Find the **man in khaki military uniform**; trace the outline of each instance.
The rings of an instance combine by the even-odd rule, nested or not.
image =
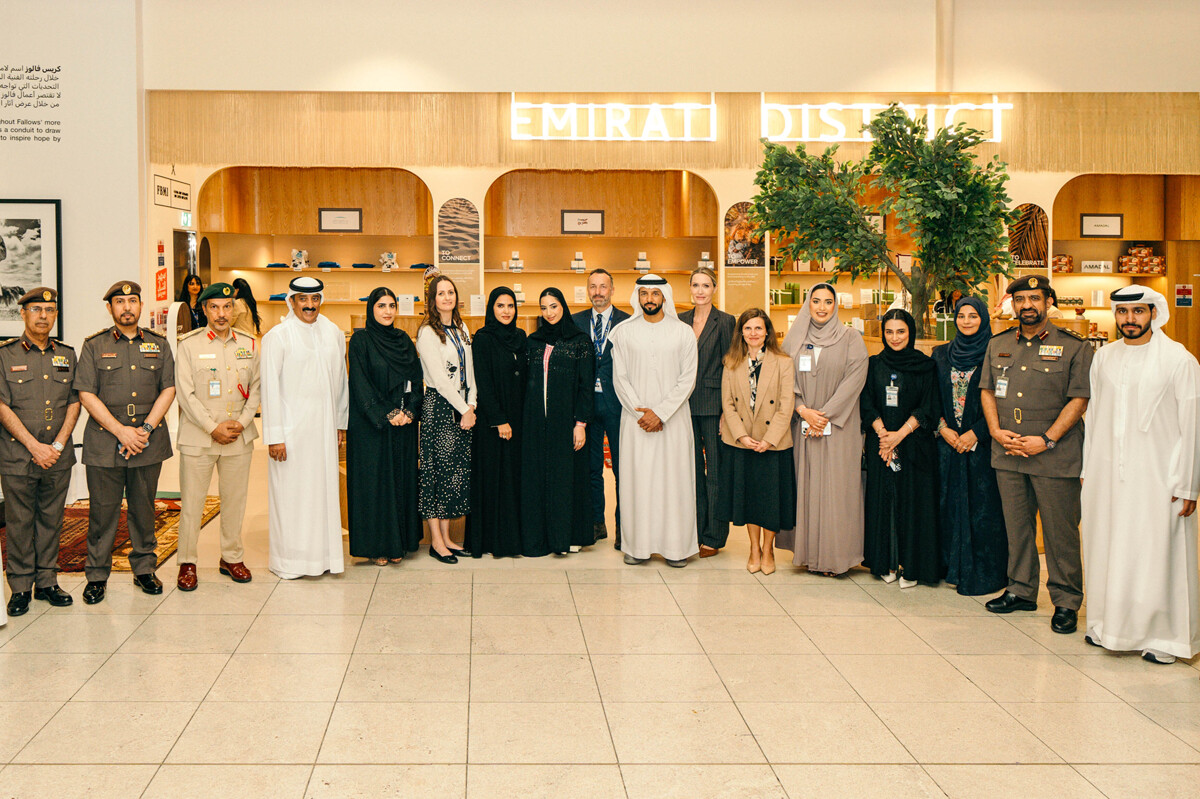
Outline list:
[[[1048,573],[1047,585],[1055,610],[1050,626],[1056,633],[1074,633],[1083,595],[1079,525],[1081,516],[1080,485],[1084,431],[1081,420],[1090,396],[1089,373],[1093,350],[1084,339],[1047,321],[1048,283],[1043,276],[1025,276],[1010,285],[1014,312],[1020,321],[1018,328],[997,334],[989,344],[980,382],[982,406],[992,439],[992,464],[995,468],[1009,540],[1008,590],[1001,596],[986,603],[987,610],[998,613],[1037,609],[1040,565],[1036,544],[1036,521],[1040,512]]]
[[[153,572],[157,566],[154,504],[162,462],[173,455],[168,430],[162,421],[175,397],[173,357],[165,337],[138,325],[142,308],[139,285],[129,280],[114,284],[103,296],[115,325],[85,339],[78,365],[75,387],[89,416],[84,435],[83,460],[87,470],[90,509],[84,602],[91,605],[104,600],[123,494],[127,500],[127,520],[132,549],[129,559],[135,582],[146,594],[162,594],[162,585]]]
[[[220,525],[221,556],[218,570],[236,582],[249,582],[253,577],[244,564],[241,534],[254,441],[258,434],[254,421],[260,398],[259,349],[256,337],[231,330],[235,290],[227,283],[213,283],[197,298],[207,316],[208,326],[183,336],[177,347],[176,378],[180,410],[177,440],[180,453],[181,512],[179,530],[179,573],[176,581],[180,590],[191,591],[197,587],[197,545],[204,505],[214,465],[217,469],[221,502]]]
[[[80,404],[73,386],[76,358],[72,347],[49,339],[58,317],[57,291],[39,286],[17,300],[25,327],[23,336],[0,343],[0,421],[10,436],[0,436],[0,486],[4,495],[7,544],[7,576],[12,593],[6,611],[12,617],[27,613],[31,597],[58,607],[72,605],[72,597],[57,585],[58,557],[64,507],[75,457],[72,434],[80,413]]]

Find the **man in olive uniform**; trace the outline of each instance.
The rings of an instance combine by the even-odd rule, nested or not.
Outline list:
[[[212,283],[198,297],[209,324],[182,337],[177,348],[177,388],[180,407],[178,441],[180,459],[181,513],[179,527],[179,572],[176,583],[183,592],[197,587],[196,561],[201,520],[213,468],[217,469],[221,502],[219,571],[238,583],[249,582],[253,577],[244,564],[241,533],[254,440],[258,434],[254,422],[260,399],[259,354],[257,338],[231,329],[235,290],[227,283]]]
[[[1013,310],[1020,323],[1016,329],[997,334],[989,344],[980,383],[982,406],[992,439],[992,464],[995,468],[1009,540],[1008,590],[985,606],[993,613],[1036,610],[1040,567],[1036,543],[1036,521],[1040,512],[1048,573],[1047,585],[1055,610],[1050,626],[1056,633],[1074,633],[1083,595],[1079,524],[1081,516],[1080,485],[1084,431],[1081,419],[1090,397],[1089,372],[1093,351],[1084,338],[1047,322],[1048,283],[1043,276],[1026,276],[1011,283]]]
[[[0,421],[10,436],[0,436],[0,486],[4,494],[8,559],[7,575],[12,593],[6,610],[11,617],[26,614],[32,597],[60,607],[72,605],[72,597],[57,585],[58,557],[64,507],[75,457],[71,436],[81,410],[73,384],[76,360],[72,347],[49,339],[58,317],[57,291],[40,286],[23,295],[18,302],[25,327],[24,335],[0,343],[0,369],[5,379],[0,382]]]
[[[90,417],[84,429],[83,458],[87,473],[90,507],[84,602],[92,605],[104,599],[123,495],[127,501],[127,520],[132,549],[129,559],[135,583],[147,594],[162,594],[162,585],[153,572],[157,566],[154,504],[162,462],[173,454],[168,430],[162,421],[175,396],[173,358],[165,337],[138,325],[142,309],[139,285],[129,280],[114,284],[103,296],[115,325],[85,339],[78,365],[75,387]]]

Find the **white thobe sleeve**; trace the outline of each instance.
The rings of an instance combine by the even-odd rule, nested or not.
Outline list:
[[[661,421],[665,422],[670,418],[683,406],[687,404],[695,385],[698,367],[698,350],[694,334],[689,330],[681,331],[679,356],[680,372],[677,382],[663,399],[658,402],[652,409]],[[681,333],[687,332],[686,339]]]
[[[1182,499],[1195,500],[1200,496],[1200,440],[1197,436],[1197,415],[1200,411],[1200,366],[1194,358],[1189,355],[1182,359],[1174,380],[1178,418],[1178,444],[1168,477],[1171,486],[1172,496]]]
[[[1101,365],[1105,359],[1098,352],[1092,360],[1089,371],[1089,383],[1090,389],[1089,408],[1098,416],[1102,400],[1101,395],[1101,381],[1099,371]],[[1082,464],[1080,472],[1080,480],[1085,479],[1091,453],[1097,433],[1093,431],[1090,435],[1085,428],[1083,447]],[[1086,426],[1086,411],[1084,420]]]
[[[629,369],[630,360],[624,340],[624,329],[616,328],[610,334],[610,341],[613,366],[613,381],[614,389],[623,408],[631,413],[640,415],[636,408],[643,407],[637,397],[637,393]]]
[[[260,380],[263,432],[263,440],[268,445],[284,443],[284,430],[285,412],[281,394],[282,386],[282,371],[285,357],[283,342],[281,338],[286,332],[281,329],[272,331],[264,337],[261,361]]]
[[[336,332],[337,355],[333,373],[335,383],[334,394],[335,429],[344,431],[348,426],[348,413],[349,407],[347,366],[346,355],[346,341],[345,336],[339,328]]]

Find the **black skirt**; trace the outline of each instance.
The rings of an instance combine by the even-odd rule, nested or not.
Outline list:
[[[420,471],[418,508],[422,518],[453,519],[469,514],[471,507],[471,454],[472,430],[463,430],[456,420],[453,406],[434,389],[427,389],[424,396],[419,436]]]
[[[717,512],[718,518],[738,526],[753,524],[774,532],[795,525],[797,487],[792,449],[770,450],[760,453],[744,448],[731,446],[722,442],[719,464],[720,481]]]

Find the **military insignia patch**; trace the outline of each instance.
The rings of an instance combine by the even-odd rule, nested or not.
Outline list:
[[[64,370],[68,369],[70,365],[69,360],[66,356],[52,356],[52,366],[60,370]]]
[[[235,355],[237,359],[253,359],[253,353],[250,349],[244,348],[237,348]]]
[[[156,355],[160,353],[160,348],[158,344],[153,342],[145,342],[140,345],[139,349],[142,354],[152,354]]]

